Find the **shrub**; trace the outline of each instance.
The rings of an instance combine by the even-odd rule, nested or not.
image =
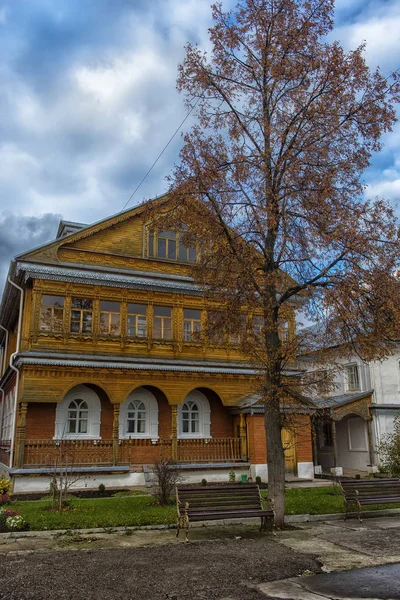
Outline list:
[[[155,484],[152,490],[153,495],[159,503],[163,506],[167,505],[170,501],[170,497],[176,485],[181,479],[181,473],[177,465],[177,463],[171,460],[161,460],[154,463],[152,471],[155,477]]]
[[[16,515],[7,517],[6,520],[6,528],[11,531],[20,531],[28,529],[28,525],[24,518],[19,514]]]
[[[204,477],[201,481],[201,485],[204,486],[208,485],[207,484],[207,481]]]
[[[0,507],[6,505],[10,504],[11,502],[11,496],[8,494],[4,494],[0,495]]]
[[[231,483],[235,483],[236,481],[236,474],[234,470],[232,468],[229,473],[229,482]]]
[[[98,490],[100,494],[104,494],[104,493],[106,489],[104,484],[103,483],[99,484],[98,489]]]
[[[0,496],[7,495],[11,495],[12,489],[12,483],[10,480],[0,477]]]
[[[356,479],[361,479],[361,476],[358,472],[355,476]]]
[[[379,466],[379,471],[390,473],[394,476],[400,476],[400,415],[395,418],[394,425],[394,433],[383,436],[382,440],[378,447],[378,452],[380,457],[381,463]]]
[[[262,481],[260,476],[256,476],[255,481],[257,485],[259,485],[263,482]]]

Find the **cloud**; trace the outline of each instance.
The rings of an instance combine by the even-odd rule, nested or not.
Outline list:
[[[0,215],[0,255],[3,259],[0,262],[0,277],[4,281],[7,274],[10,259],[16,255],[54,239],[61,215],[49,213],[38,217],[28,217],[7,212],[2,212]]]
[[[177,65],[184,57],[184,44],[190,40],[208,48],[208,31],[211,21],[210,2],[195,0],[80,0],[39,0],[23,3],[12,0],[0,0],[0,79],[0,198],[10,212],[2,220],[8,219],[12,227],[0,230],[0,242],[3,260],[7,263],[14,254],[36,244],[34,228],[38,228],[38,244],[55,235],[58,219],[50,215],[61,214],[65,219],[90,223],[120,210],[186,114],[182,100],[175,88]],[[400,54],[399,28],[400,8],[395,0],[337,0],[337,26],[333,34],[349,48],[356,46],[365,38],[368,43],[368,60],[373,65],[380,63],[384,71],[388,70]],[[390,169],[396,171],[384,177],[382,190],[396,198],[396,187],[389,184],[400,178],[399,154],[400,138],[396,133],[388,142],[385,152],[377,157],[366,177],[374,190],[378,190],[382,171]],[[177,160],[181,141],[178,135],[135,196],[131,205],[164,192],[167,186],[165,178]],[[232,6],[236,0],[224,0],[224,7]],[[19,227],[30,232],[22,235]]]

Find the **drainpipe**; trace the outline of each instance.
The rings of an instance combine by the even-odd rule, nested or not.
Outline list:
[[[0,375],[3,375],[5,371],[6,367],[7,350],[8,346],[8,339],[9,333],[7,329],[1,325],[0,324],[0,329],[4,331],[5,331],[5,340],[4,353],[2,356],[2,363],[0,366],[0,371],[1,371]]]
[[[22,288],[16,284],[8,277],[8,282],[20,292],[20,301],[18,323],[17,338],[16,351],[10,355],[9,366],[16,374],[15,397],[15,407],[13,416],[11,445],[10,452],[10,463],[9,467],[12,468],[13,464],[14,452],[15,432],[16,420],[18,401],[18,396],[19,382],[20,372],[13,364],[14,358],[19,354],[20,348],[21,333],[23,304],[24,300],[24,292]]]
[[[0,440],[2,440],[2,432],[3,420],[4,408],[5,396],[5,392],[3,388],[0,388],[1,397],[0,414]]]

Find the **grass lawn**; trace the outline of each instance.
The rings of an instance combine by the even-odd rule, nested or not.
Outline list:
[[[98,527],[110,528],[118,526],[133,526],[176,523],[176,509],[174,504],[164,507],[153,505],[153,498],[149,496],[126,496],[103,499],[87,499],[73,498],[70,508],[61,512],[53,512],[49,510],[50,504],[48,500],[34,501],[21,501],[15,502],[13,508],[20,511],[29,524],[32,530],[93,528]],[[343,512],[343,499],[337,488],[331,487],[291,489],[286,490],[286,514],[323,514]],[[367,507],[370,509],[400,508],[400,504]]]

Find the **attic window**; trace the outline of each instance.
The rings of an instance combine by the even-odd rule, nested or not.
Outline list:
[[[197,262],[197,247],[187,247],[182,240],[185,234],[183,231],[150,231],[148,235],[148,258],[157,258],[182,262]]]

